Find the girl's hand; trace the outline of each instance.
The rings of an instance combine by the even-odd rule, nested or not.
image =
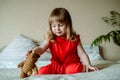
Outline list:
[[[36,54],[41,55],[42,52],[43,54],[43,50],[39,47],[34,48],[33,50],[29,50],[26,54],[26,60],[28,56],[32,53]]]
[[[90,66],[86,66],[86,72],[93,71],[97,71],[100,70],[96,67]]]

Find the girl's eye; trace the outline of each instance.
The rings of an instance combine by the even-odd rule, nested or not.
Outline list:
[[[53,27],[58,27],[56,26],[60,27],[64,26],[64,24],[58,24],[54,25],[50,25]]]
[[[57,27],[54,25],[52,25],[52,27]]]
[[[62,24],[57,25],[60,26],[60,27],[64,25]]]

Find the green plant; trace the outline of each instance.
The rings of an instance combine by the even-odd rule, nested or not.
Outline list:
[[[110,11],[110,16],[111,14],[110,18],[108,17],[102,17],[102,20],[109,25],[115,28],[116,29],[109,32],[105,35],[101,35],[94,40],[91,44],[91,47],[93,47],[93,46],[101,44],[103,41],[105,42],[109,41],[107,42],[110,42],[111,38],[115,44],[119,46],[120,46],[120,13],[119,13],[115,11]]]

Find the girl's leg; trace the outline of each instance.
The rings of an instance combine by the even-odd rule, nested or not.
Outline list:
[[[67,65],[66,64],[65,73],[66,74],[71,74],[81,72],[83,72],[84,67],[82,63],[72,63]]]
[[[62,73],[63,70],[62,70],[60,65],[54,62],[52,62],[52,63],[46,66],[41,67],[38,71],[38,74],[57,74]]]
[[[44,66],[40,68],[39,67],[38,74],[51,74],[52,73],[50,67],[51,66],[46,65],[48,66]]]

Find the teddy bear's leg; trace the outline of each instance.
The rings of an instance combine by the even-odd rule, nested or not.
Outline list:
[[[38,73],[38,69],[36,65],[35,65],[33,69],[34,75],[37,75]]]
[[[30,76],[32,75],[32,70],[31,70],[27,72],[27,75]]]
[[[23,78],[28,77],[26,73],[25,73],[21,70],[20,78]]]

